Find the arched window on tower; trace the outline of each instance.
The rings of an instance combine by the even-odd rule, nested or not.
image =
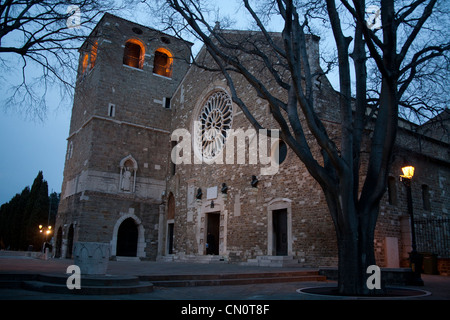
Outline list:
[[[139,40],[133,39],[131,39],[126,42],[124,52],[123,60],[123,64],[134,68],[143,69],[144,64],[145,50],[144,46]]]
[[[89,60],[89,54],[86,53],[83,58],[82,65],[82,74],[84,74],[88,66]]]
[[[98,46],[98,42],[96,41],[92,47],[91,51],[90,62],[90,69],[93,69],[95,65],[97,57]]]
[[[172,77],[173,59],[171,52],[166,49],[162,48],[160,48],[156,50],[154,58],[154,62],[153,73],[159,75],[170,78]]]

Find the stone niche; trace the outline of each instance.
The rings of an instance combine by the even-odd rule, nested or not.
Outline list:
[[[137,161],[130,155],[121,160],[119,165],[120,169],[120,173],[119,188],[120,192],[133,193],[135,192],[136,182],[136,175],[138,168]]]

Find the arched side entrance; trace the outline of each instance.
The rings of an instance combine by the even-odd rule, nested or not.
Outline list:
[[[128,218],[123,221],[118,230],[117,243],[117,250],[116,255],[119,256],[136,257],[137,255],[138,228],[135,222],[132,218]]]
[[[111,242],[111,255],[114,256],[141,257],[145,257],[145,249],[144,228],[140,219],[133,214],[127,214],[119,218],[114,226],[113,235]]]

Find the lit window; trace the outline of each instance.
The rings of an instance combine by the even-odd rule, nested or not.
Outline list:
[[[98,46],[98,42],[94,42],[96,43],[92,46],[91,52],[90,65],[90,69],[93,69],[95,65],[97,57]]]
[[[87,54],[85,54],[83,59],[82,66],[82,72],[83,74],[86,70],[89,62],[89,55]]]
[[[144,64],[145,50],[144,46],[143,45],[140,41],[133,39],[129,39],[125,45],[125,47],[123,59],[123,64],[131,67],[136,68],[143,69]]]
[[[167,77],[172,77],[173,58],[171,52],[163,48],[158,48],[155,53],[154,62],[153,73],[156,74]]]

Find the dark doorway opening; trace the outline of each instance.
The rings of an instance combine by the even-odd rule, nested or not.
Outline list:
[[[118,231],[117,240],[117,249],[116,256],[136,257],[137,255],[138,228],[135,222],[132,218],[127,218],[129,219],[124,220],[120,226]]]
[[[74,230],[73,224],[71,224],[69,228],[68,234],[67,245],[66,258],[68,259],[72,259],[73,248]]]
[[[169,254],[173,254],[174,240],[174,225],[173,223],[169,223],[168,226],[168,252]]]
[[[273,237],[274,241],[275,255],[280,256],[287,256],[288,252],[287,233],[287,209],[282,209],[278,210],[273,210]]]
[[[207,216],[207,235],[206,250],[206,254],[215,255],[219,255],[219,250],[220,228],[220,212],[216,212],[214,213],[208,213]]]

